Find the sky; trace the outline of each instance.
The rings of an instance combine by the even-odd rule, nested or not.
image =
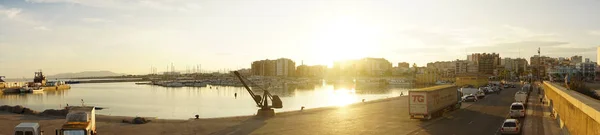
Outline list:
[[[393,63],[404,62],[415,63],[422,66],[429,62],[465,59],[468,53],[499,52],[501,57],[524,57],[528,59],[541,47],[542,55],[557,57],[569,57],[577,54],[596,62],[596,47],[600,45],[600,2],[595,0],[423,0],[214,0],[0,0],[0,75],[9,78],[31,77],[35,71],[41,69],[47,74],[103,70],[131,74],[148,74],[152,65],[161,73],[172,63],[178,71],[201,64],[202,70],[215,70],[249,68],[252,61],[266,59],[289,58],[300,64],[314,65],[318,64],[331,65],[333,61],[366,57],[385,58]]]

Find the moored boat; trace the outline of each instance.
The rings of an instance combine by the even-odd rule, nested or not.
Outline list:
[[[168,87],[181,87],[185,86],[181,83],[177,82],[168,82],[170,83],[166,83],[165,86]]]
[[[27,86],[23,86],[25,87],[21,87],[19,90],[19,92],[24,93],[32,92],[33,89]]]
[[[34,87],[34,89],[33,87],[31,91],[34,93],[38,93],[43,92],[44,89],[41,87]]]

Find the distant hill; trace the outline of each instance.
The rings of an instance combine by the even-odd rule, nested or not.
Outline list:
[[[113,76],[117,76],[128,75],[126,74],[122,74],[116,73],[109,71],[83,71],[85,72],[71,73],[62,73],[54,75],[48,76],[46,77],[49,78],[75,78],[92,77],[100,77]]]

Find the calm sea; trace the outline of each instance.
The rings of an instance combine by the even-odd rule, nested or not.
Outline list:
[[[121,116],[131,116],[154,117],[166,119],[187,119],[192,117],[197,114],[202,118],[226,117],[235,116],[251,115],[255,114],[258,108],[246,90],[242,87],[231,87],[219,86],[168,88],[159,86],[145,85],[137,85],[132,82],[125,83],[106,83],[84,84],[73,84],[71,90],[57,91],[45,91],[41,93],[17,94],[0,94],[0,105],[22,105],[38,111],[42,111],[46,109],[57,109],[68,105],[81,105],[82,98],[85,105],[91,105],[107,108],[96,112],[99,114]],[[306,109],[331,106],[342,106],[358,102],[364,99],[368,101],[378,99],[389,98],[407,94],[409,89],[407,86],[356,89],[352,87],[340,86],[336,86],[328,84],[318,84],[313,86],[297,87],[287,87],[270,90],[272,94],[280,96],[283,102],[283,109],[276,109],[276,112],[299,110],[303,105]],[[235,96],[237,92],[237,99]]]

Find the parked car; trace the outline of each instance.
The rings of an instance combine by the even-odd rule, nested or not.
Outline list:
[[[508,84],[504,84],[504,88],[510,88],[510,85]]]
[[[506,119],[502,125],[502,127],[500,129],[500,133],[503,134],[521,134],[521,123],[516,119]]]
[[[519,102],[515,102],[511,104],[510,109],[510,117],[513,118],[518,118],[525,117],[525,105],[524,107],[523,103]]]
[[[516,88],[516,85],[512,84],[511,87],[512,88]]]
[[[476,102],[478,100],[476,96],[471,94],[470,95],[466,95],[462,97],[462,100],[465,102]]]
[[[481,91],[477,91],[479,92],[476,94],[476,96],[478,99],[482,99],[485,98],[486,95],[485,92]]]

